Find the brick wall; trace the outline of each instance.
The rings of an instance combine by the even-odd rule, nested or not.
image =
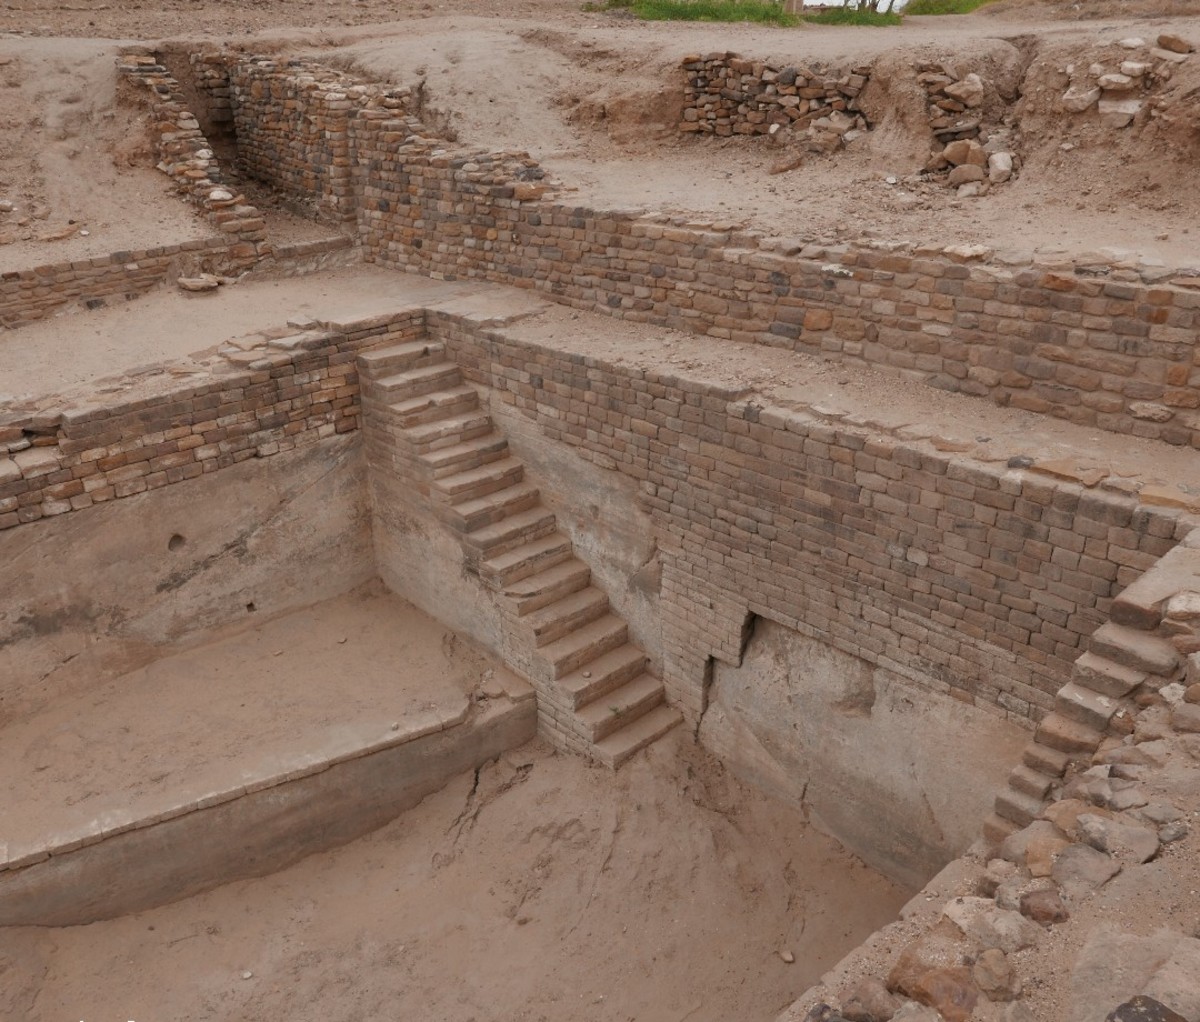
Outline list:
[[[224,186],[224,178],[217,158],[192,111],[186,105],[180,85],[154,55],[141,52],[127,52],[118,57],[118,69],[127,83],[133,86],[135,96],[150,107],[155,122],[156,143],[160,158],[158,166],[174,182],[179,193],[201,210],[228,244],[226,263],[234,271],[246,270],[271,252],[266,239],[266,225],[259,211],[233,188]]]
[[[673,699],[694,721],[704,709],[708,657],[736,664],[748,613],[767,617],[921,683],[1022,720],[1036,719],[1050,708],[1086,638],[1106,619],[1113,596],[1156,562],[1191,526],[1190,520],[1121,496],[982,463],[824,421],[816,413],[757,407],[728,390],[566,354],[430,313],[430,335],[444,341],[471,380],[495,389],[493,396],[536,420],[545,436],[572,445],[581,455],[637,479],[664,552],[662,600],[664,675]]]
[[[12,328],[34,322],[67,306],[80,304],[93,308],[104,305],[110,300],[132,298],[162,283],[184,262],[222,262],[230,247],[224,238],[212,238],[136,251],[115,252],[104,256],[50,264],[23,270],[0,273],[0,326]]]
[[[228,355],[234,365],[200,383],[179,383],[164,392],[115,403],[53,409],[0,421],[0,448],[9,450],[9,457],[0,456],[0,529],[10,528],[176,483],[250,459],[267,457],[359,428],[360,404],[354,357],[366,346],[416,338],[423,332],[422,314],[414,311],[383,324],[376,323],[344,333],[308,332],[277,338],[268,348]]]
[[[392,118],[404,114],[411,90],[366,84],[315,64],[292,59],[282,65],[266,57],[255,57],[246,59],[228,59],[230,100],[240,169],[249,176],[266,182],[289,194],[313,201],[320,213],[337,220],[355,220],[357,180],[354,171],[352,121],[363,111],[387,111]],[[209,94],[219,90],[212,76],[212,59],[205,63]]]
[[[572,306],[730,340],[792,348],[892,370],[933,386],[1103,429],[1200,447],[1200,292],[1170,283],[1149,283],[1118,267],[1105,276],[1056,268],[991,264],[987,253],[906,246],[833,246],[767,237],[726,224],[695,225],[654,214],[573,207],[557,202],[541,168],[524,154],[473,152],[422,136],[422,126],[404,113],[410,97],[382,86],[360,84],[311,64],[231,58],[235,115],[247,168],[287,190],[344,214],[355,208],[365,258],[446,279],[485,279],[527,287]]]
[[[1200,446],[1200,293],[1183,287],[1099,278],[1034,266],[1000,267],[939,251],[825,247],[771,239],[724,225],[695,227],[651,215],[570,207],[543,197],[535,165],[507,155],[438,151],[425,140],[409,138],[403,122],[374,121],[359,137],[359,155],[367,177],[359,215],[365,258],[446,279],[480,278],[527,287],[572,306],[721,338],[826,354],[843,361],[892,369],[933,386],[1084,424],[1181,445]]]

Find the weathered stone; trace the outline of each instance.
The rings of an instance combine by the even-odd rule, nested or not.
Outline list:
[[[975,108],[982,105],[985,97],[985,89],[983,81],[977,74],[972,73],[967,75],[961,80],[944,87],[943,92],[951,98],[958,101],[968,108]]]
[[[1082,897],[1101,887],[1120,871],[1121,867],[1111,856],[1087,845],[1075,844],[1063,850],[1055,861],[1051,876],[1071,899]]]
[[[979,945],[967,939],[959,928],[948,920],[942,919],[923,934],[908,944],[900,954],[889,972],[886,982],[888,990],[916,998],[915,990],[921,977],[930,970],[960,966],[966,956],[979,951]]]
[[[989,1000],[1001,1002],[1010,1001],[1021,995],[1022,985],[1004,953],[998,949],[993,948],[985,951],[978,957],[972,969],[972,976],[977,986]]]
[[[1130,414],[1135,418],[1147,421],[1160,422],[1169,421],[1174,415],[1173,410],[1157,403],[1149,402],[1130,402],[1129,407]]]
[[[1081,113],[1087,111],[1098,102],[1101,96],[1101,91],[1098,87],[1083,85],[1072,85],[1064,94],[1061,100],[1063,106],[1068,112]]]
[[[979,992],[970,970],[964,967],[932,969],[923,974],[916,983],[911,995],[916,1000],[933,1008],[948,1022],[967,1022],[979,998]]]
[[[1189,1022],[1184,1017],[1153,998],[1142,995],[1138,995],[1117,1007],[1106,1017],[1105,1022]]]
[[[1168,1006],[1190,1020],[1200,1019],[1200,939],[1180,937],[1167,960],[1159,966],[1144,988],[1144,993]]]
[[[990,899],[974,897],[960,897],[949,901],[944,910],[945,917],[954,923],[969,937],[984,948],[998,948],[1007,953],[1017,951],[1034,944],[1040,936],[1039,928],[1018,912],[1000,908]]]
[[[1135,98],[1110,98],[1102,96],[1098,102],[1098,107],[1102,124],[1106,127],[1113,129],[1120,129],[1128,126],[1142,109],[1142,100]]]
[[[1200,733],[1200,704],[1189,702],[1181,702],[1172,708],[1170,718],[1171,726],[1177,731],[1187,733]]]
[[[948,176],[948,184],[955,187],[972,182],[978,182],[984,180],[986,175],[983,167],[973,164],[965,164],[953,168]]]
[[[942,152],[942,157],[953,166],[972,165],[983,167],[987,165],[987,154],[981,145],[973,139],[961,139],[949,143]]]
[[[1172,52],[1180,54],[1188,54],[1195,51],[1195,46],[1178,35],[1171,33],[1162,33],[1157,38],[1157,44],[1159,48]]]
[[[1132,91],[1138,87],[1138,83],[1130,76],[1119,73],[1111,73],[1100,76],[1097,83],[1101,89],[1107,92],[1123,93]]]
[[[1070,914],[1058,891],[1049,889],[1028,892],[1020,898],[1020,912],[1034,922],[1046,927],[1066,921]]]
[[[870,977],[859,981],[845,991],[841,998],[841,1015],[850,1022],[889,1022],[897,1012],[901,1003],[899,999],[889,992],[886,986],[876,978]]]
[[[988,159],[988,180],[994,184],[1004,183],[1011,178],[1014,167],[1012,153],[1002,151],[991,154]]]

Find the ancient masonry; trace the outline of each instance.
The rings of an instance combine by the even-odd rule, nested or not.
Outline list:
[[[783,129],[801,134],[816,150],[830,152],[869,128],[856,102],[870,75],[870,67],[855,67],[845,74],[792,66],[780,68],[756,61],[746,60],[730,52],[685,56],[683,66],[686,76],[681,130],[719,136],[777,134]]]
[[[411,486],[414,481],[442,520],[459,538],[468,570],[496,597],[504,612],[511,649],[509,657],[537,687],[539,726],[559,744],[586,753],[615,768],[680,720],[680,711],[663,706],[664,684],[648,670],[646,653],[628,641],[628,625],[611,610],[606,594],[594,584],[589,567],[574,554],[571,542],[557,527],[555,518],[481,404],[478,389],[465,383],[458,366],[447,359],[443,343],[416,342],[364,352],[358,359],[363,379],[366,442],[375,468],[396,473]]]

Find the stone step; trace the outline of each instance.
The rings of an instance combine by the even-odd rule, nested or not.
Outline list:
[[[646,669],[647,657],[639,647],[628,643],[584,664],[578,669],[559,679],[557,685],[567,696],[574,710],[604,696],[641,674]]]
[[[420,365],[445,361],[445,347],[443,343],[432,341],[417,341],[398,344],[363,352],[358,355],[358,364],[365,375],[374,378],[408,369]]]
[[[1106,731],[1109,721],[1120,705],[1119,701],[1072,682],[1062,687],[1056,695],[1055,706],[1056,712],[1071,720],[1077,721],[1098,731]]]
[[[393,403],[442,390],[448,390],[462,385],[462,373],[455,362],[442,361],[432,364],[416,366],[402,372],[374,379],[371,385],[376,394]]]
[[[493,589],[502,589],[529,576],[537,574],[572,557],[573,546],[568,536],[557,530],[551,534],[520,545],[482,562],[479,569],[480,578]]]
[[[418,456],[459,445],[494,432],[494,427],[490,414],[483,409],[473,409],[467,412],[413,427],[404,431],[406,439]]]
[[[664,735],[681,722],[682,716],[679,711],[665,704],[661,704],[637,719],[594,745],[593,754],[596,759],[614,769],[618,768],[632,756]]]
[[[429,451],[418,456],[418,460],[428,469],[434,480],[462,471],[480,466],[507,457],[509,448],[507,439],[501,433],[494,431],[462,443]]]
[[[1104,736],[1099,732],[1080,722],[1068,718],[1059,713],[1055,712],[1047,715],[1041,721],[1035,734],[1035,742],[1067,754],[1093,753]]]
[[[515,581],[505,587],[500,591],[518,617],[524,616],[588,586],[591,581],[591,572],[589,567],[577,558],[570,557],[562,562],[537,573]]]
[[[589,586],[529,614],[523,619],[525,626],[532,634],[535,647],[539,649],[574,632],[608,614],[609,604],[607,594],[595,586]]]
[[[479,396],[475,388],[465,385],[432,392],[391,404],[389,408],[403,429],[447,418],[456,417],[479,407]]]
[[[1062,777],[1073,758],[1069,754],[1034,741],[1027,744],[1022,755],[1022,762],[1031,768],[1054,778]]]
[[[636,678],[579,709],[576,715],[591,741],[597,742],[632,722],[664,701],[664,689],[661,680],[650,674],[644,672]]]
[[[1008,781],[1009,787],[1017,791],[1035,798],[1042,799],[1046,798],[1054,779],[1025,765],[1021,765],[1013,769],[1010,773]]]
[[[445,515],[451,526],[461,532],[471,532],[486,526],[495,524],[510,516],[533,508],[541,501],[537,487],[525,481],[515,485],[445,509]]]
[[[994,810],[997,815],[1016,824],[1020,827],[1025,827],[1036,819],[1044,807],[1043,800],[1008,787],[1004,789],[995,797]]]
[[[1179,665],[1179,656],[1169,642],[1150,633],[1107,622],[1092,635],[1089,646],[1091,652],[1124,667],[1163,677],[1171,677]]]
[[[435,480],[431,489],[435,496],[452,505],[456,505],[483,497],[494,492],[516,485],[524,479],[524,465],[519,459],[507,458]]]
[[[527,511],[511,515],[493,524],[479,528],[461,537],[467,552],[468,562],[477,563],[481,558],[498,556],[533,540],[547,536],[557,531],[557,523],[554,513],[540,504]]]
[[[1006,838],[1020,829],[1015,823],[1011,821],[992,813],[984,821],[982,828],[983,839],[993,848],[998,848]]]
[[[554,679],[559,679],[597,658],[625,644],[628,637],[627,622],[612,614],[608,614],[540,649],[537,654],[549,665]]]
[[[1120,665],[1089,651],[1081,655],[1075,662],[1073,670],[1073,678],[1075,682],[1098,693],[1115,698],[1124,698],[1146,681],[1147,676],[1145,672]]]

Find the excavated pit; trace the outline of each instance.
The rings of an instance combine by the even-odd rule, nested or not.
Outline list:
[[[1176,370],[1196,302],[1147,263],[1121,276],[990,260],[991,251],[786,240],[728,223],[566,205],[565,192],[531,157],[458,148],[421,85],[355,80],[354,67],[387,68],[396,54],[362,45],[333,72],[308,60],[149,49],[119,58],[162,121],[162,168],[223,236],[174,251],[115,254],[133,296],[182,271],[212,271],[210,295],[155,292],[121,307],[82,281],[88,316],[23,326],[21,349],[0,350],[11,397],[0,476],[0,557],[10,581],[0,599],[0,973],[15,977],[0,1004],[13,1017],[363,1018],[418,1010],[433,1018],[771,1018],[865,953],[873,932],[913,923],[940,894],[985,894],[977,856],[1035,818],[1095,749],[1134,731],[1134,700],[1181,678],[1166,602],[1192,578],[1195,421]],[[871,73],[863,64],[813,102],[843,104]],[[1114,697],[1102,657],[1144,679]],[[93,350],[65,362],[62,341],[86,326]],[[1108,393],[1121,362],[1155,378]],[[37,291],[31,297],[29,322],[63,304]],[[993,46],[984,55],[1016,74],[1012,53]],[[574,53],[560,37],[533,34],[537,44]]]

